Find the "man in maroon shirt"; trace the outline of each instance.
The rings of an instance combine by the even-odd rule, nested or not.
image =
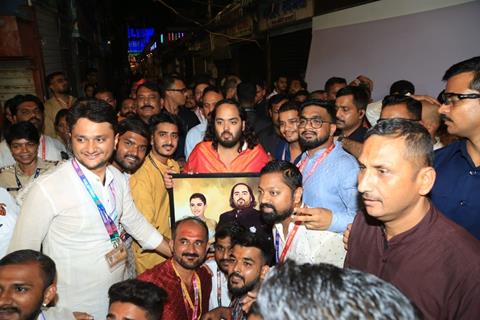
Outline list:
[[[138,279],[143,281],[150,282],[162,288],[166,291],[168,296],[164,307],[162,319],[166,320],[175,319],[181,319],[196,320],[200,319],[202,315],[208,311],[211,288],[211,276],[207,268],[202,264],[206,257],[208,240],[208,229],[205,223],[201,220],[195,217],[188,217],[177,222],[172,234],[174,239],[170,241],[170,246],[173,253],[173,258],[165,261],[139,275]]]
[[[418,123],[402,119],[389,119],[380,122],[367,133],[362,152],[359,158],[360,170],[358,177],[358,188],[362,196],[367,214],[357,214],[350,232],[345,267],[359,270],[371,273],[395,285],[418,306],[426,319],[477,319],[480,314],[480,243],[463,229],[448,219],[436,209],[427,197],[434,183],[436,174],[432,166],[432,141],[426,129]]]

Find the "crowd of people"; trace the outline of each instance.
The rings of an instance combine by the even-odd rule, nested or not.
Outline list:
[[[18,95],[5,102],[0,159],[0,319],[44,320],[57,319],[170,319],[174,320],[229,319],[478,319],[480,312],[480,56],[453,64],[444,74],[445,88],[436,98],[416,93],[412,81],[400,80],[391,85],[389,94],[380,101],[372,101],[373,81],[362,74],[348,83],[345,78],[331,77],[322,90],[307,91],[307,84],[299,77],[277,76],[270,91],[264,82],[228,76],[219,87],[209,76],[198,76],[189,88],[178,75],[167,75],[160,81],[140,80],[132,84],[130,95],[119,104],[111,91],[88,82],[89,96],[77,98],[70,95],[68,80],[63,72],[51,73],[46,80],[52,97],[44,102],[32,94]],[[191,215],[171,224],[169,189],[175,188],[174,173],[200,174],[255,173],[259,176],[257,200],[249,184],[239,183],[232,188],[230,198],[232,210],[222,214],[217,222],[205,215],[206,200],[201,190],[190,190]]]

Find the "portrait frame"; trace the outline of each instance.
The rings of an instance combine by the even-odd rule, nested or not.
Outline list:
[[[230,195],[233,186],[238,183],[244,183],[248,184],[253,192],[255,198],[258,204],[258,193],[259,173],[223,173],[201,174],[182,174],[172,174],[174,187],[169,189],[168,188],[170,208],[170,225],[173,230],[176,221],[189,216],[194,216],[190,208],[190,196],[196,193],[200,193],[204,195],[206,199],[206,207],[204,216],[209,219],[213,219],[218,223],[219,218],[222,213],[232,210],[230,203]]]

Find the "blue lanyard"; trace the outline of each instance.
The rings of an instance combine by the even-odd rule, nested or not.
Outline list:
[[[118,246],[120,240],[119,233],[117,227],[115,223],[107,213],[105,208],[98,197],[95,193],[87,178],[85,176],[75,159],[72,159],[72,164],[77,174],[81,180],[87,191],[97,206],[99,212],[105,227],[114,246],[114,248]]]
[[[275,239],[274,243],[275,249],[275,256],[276,262],[278,265],[279,261],[280,243],[280,235],[277,229],[275,229]]]

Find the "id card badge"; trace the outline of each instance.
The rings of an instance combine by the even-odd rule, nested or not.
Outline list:
[[[113,272],[125,264],[127,257],[127,251],[123,241],[120,241],[117,246],[105,255],[105,258],[109,266],[111,272]]]

